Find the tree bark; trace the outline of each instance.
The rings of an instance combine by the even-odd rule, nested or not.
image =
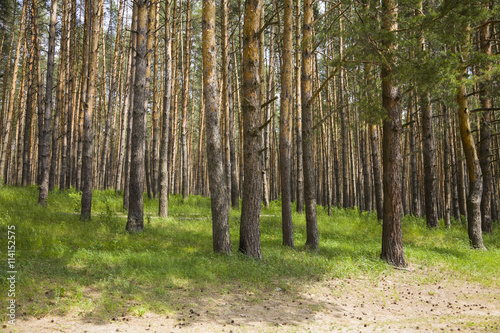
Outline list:
[[[147,40],[148,0],[141,0],[136,1],[137,9],[137,37],[134,94],[131,137],[132,135],[131,150],[132,152],[130,165],[129,198],[128,217],[126,226],[126,230],[130,232],[138,232],[143,230],[143,202],[145,163],[145,116],[148,100],[147,77],[146,73],[148,64],[147,61]]]
[[[467,213],[468,231],[469,239],[473,248],[478,249],[485,249],[482,238],[481,221],[481,200],[483,187],[481,171],[478,157],[470,126],[470,113],[467,108],[467,96],[465,86],[461,85],[458,90],[457,96],[459,124],[460,134],[464,151],[469,179],[469,190],[467,202]],[[462,80],[461,74],[458,81]]]
[[[437,209],[437,204],[438,200],[437,196],[439,192],[437,178],[436,147],[434,137],[432,121],[432,108],[429,94],[423,94],[420,96],[421,110],[422,134],[423,138],[423,148],[424,176],[425,206],[427,227],[432,228],[436,228],[439,226]]]
[[[291,165],[292,161],[291,157],[292,139],[292,112],[293,92],[292,81],[293,59],[293,0],[285,0],[284,5],[284,27],[282,52],[281,85],[280,135],[280,173],[282,197],[282,223],[283,245],[294,248],[293,227],[291,205],[292,198],[291,193]]]
[[[164,41],[165,45],[164,66],[164,86],[163,103],[162,126],[162,132],[160,148],[159,188],[159,217],[168,217],[168,191],[169,177],[168,173],[169,165],[168,155],[169,137],[169,122],[171,102],[171,76],[172,70],[171,45],[171,6],[172,0],[165,0],[165,30]]]
[[[92,147],[93,143],[92,118],[95,101],[95,85],[97,81],[97,77],[99,58],[99,41],[101,33],[101,17],[103,10],[103,0],[96,0],[93,4],[92,17],[92,39],[90,51],[89,69],[88,76],[87,103],[83,106],[84,110],[84,139],[82,151],[82,182],[81,219],[87,220],[91,220],[92,189],[93,187],[93,152]]]
[[[182,170],[182,194],[185,200],[188,196],[189,189],[188,174],[188,169],[189,171],[188,162],[187,132],[188,110],[189,88],[189,82],[191,59],[191,1],[187,0],[186,7],[186,25],[185,32],[184,55],[184,62],[182,100],[182,112],[181,135]]]
[[[49,181],[49,169],[50,147],[50,128],[51,122],[52,100],[53,82],[54,62],[56,35],[57,13],[57,0],[52,0],[51,5],[51,10],[49,30],[49,36],[47,62],[46,87],[44,111],[43,116],[44,120],[43,125],[43,133],[41,139],[41,154],[38,158],[42,160],[40,165],[42,169],[41,174],[38,203],[45,206],[48,197]]]
[[[492,111],[485,111],[482,115],[480,126],[479,159],[482,173],[483,189],[481,201],[481,221],[482,231],[488,233],[492,233],[492,220],[491,213],[492,189],[491,158],[491,132]],[[490,25],[485,21],[480,30],[479,38],[481,51],[487,56],[491,56],[491,41]],[[488,95],[487,86],[486,82],[480,82],[479,86],[481,107],[485,109],[491,109],[492,105],[491,99]],[[491,66],[488,64],[481,69],[486,73],[491,70]]]
[[[261,111],[260,96],[259,55],[260,45],[259,36],[262,7],[262,0],[245,0],[245,6],[243,40],[243,65],[242,92],[242,109],[244,137],[244,172],[242,208],[240,230],[240,238],[239,251],[254,258],[261,259],[260,229],[259,224],[262,201],[262,178],[256,175],[261,175],[261,157],[259,153],[262,146],[262,138],[260,126]]]
[[[377,219],[382,222],[383,219],[383,209],[384,195],[383,188],[381,167],[380,163],[379,142],[377,128],[375,124],[369,124],[369,133],[371,140],[372,154],[373,174],[375,194],[375,201],[377,213]]]
[[[207,123],[207,151],[209,170],[209,181],[211,202],[213,237],[213,248],[214,252],[231,253],[231,245],[228,220],[229,218],[229,210],[228,189],[225,180],[222,147],[222,140],[220,132],[218,100],[219,93],[218,91],[216,71],[217,66],[216,41],[215,27],[216,11],[215,0],[203,0],[202,19],[202,35],[203,45],[202,49],[203,59],[203,79],[205,108]]]
[[[295,97],[296,119],[296,154],[297,172],[296,209],[298,213],[302,213],[304,208],[304,190],[302,144],[302,108],[301,101],[302,103],[301,90],[301,65],[300,67],[302,50],[301,47],[301,13],[300,6],[301,0],[295,0],[295,37],[296,41],[295,60]]]
[[[382,249],[381,258],[388,263],[397,267],[402,267],[406,266],[404,258],[401,223],[402,208],[401,195],[401,166],[402,162],[401,149],[401,134],[402,130],[400,105],[400,95],[399,88],[394,85],[394,79],[391,66],[394,64],[384,63],[381,69],[382,93],[382,104],[387,112],[387,116],[383,122],[383,188],[384,194],[382,244]],[[397,19],[397,1],[391,0],[382,0],[382,29],[389,34],[393,35],[398,28]],[[397,48],[397,44],[390,38],[387,37],[382,40],[382,44],[386,50],[391,51]]]
[[[304,189],[304,194],[306,214],[306,232],[307,234],[306,247],[312,250],[318,249],[319,244],[319,235],[317,223],[316,206],[316,189],[314,168],[313,129],[313,114],[311,102],[312,94],[312,78],[313,56],[313,9],[311,0],[304,0],[304,15],[302,53],[302,77],[301,82],[303,131],[302,135],[303,157]]]

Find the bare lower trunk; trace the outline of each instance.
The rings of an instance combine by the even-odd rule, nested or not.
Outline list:
[[[481,225],[481,200],[483,188],[481,171],[475,145],[471,131],[470,122],[470,113],[467,108],[467,98],[465,86],[460,86],[458,90],[457,96],[459,123],[460,133],[467,165],[467,169],[469,177],[469,191],[467,201],[467,218],[469,239],[473,248],[480,249],[485,249],[483,243]],[[463,79],[460,76],[459,80]]]
[[[160,148],[159,186],[159,217],[168,217],[168,185],[169,181],[168,170],[169,166],[168,155],[169,124],[171,96],[171,71],[172,67],[171,54],[171,19],[170,15],[171,11],[171,0],[165,2],[165,31],[164,40],[165,44],[164,67],[164,88],[163,103],[162,126],[162,132]]]
[[[147,79],[146,75],[147,67],[147,33],[148,1],[146,0],[136,1],[137,11],[137,36],[136,59],[135,70],[134,93],[131,138],[132,136],[131,149],[130,175],[129,186],[129,199],[128,214],[126,230],[130,232],[138,232],[143,230],[143,200],[145,168],[145,116],[148,100]]]
[[[377,214],[377,219],[382,222],[383,219],[383,203],[384,199],[383,195],[382,178],[380,162],[379,143],[378,135],[376,126],[370,123],[369,127],[370,139],[371,137],[372,154],[373,174],[375,194],[375,199]]]
[[[103,0],[98,0],[93,3],[92,18],[92,39],[90,55],[88,79],[87,102],[84,106],[84,139],[82,153],[83,158],[82,163],[82,183],[81,218],[88,220],[91,218],[92,191],[93,185],[93,151],[92,147],[93,143],[92,118],[95,99],[95,84],[97,80],[99,49],[99,41],[101,26],[101,22],[100,18],[103,11]]]
[[[382,104],[387,112],[387,116],[384,120],[383,125],[383,180],[384,202],[382,241],[382,249],[381,258],[388,263],[397,267],[402,267],[406,266],[404,258],[401,223],[402,210],[401,193],[401,167],[402,163],[401,146],[401,133],[402,131],[399,88],[393,84],[393,79],[392,70],[387,64],[382,66],[381,72],[382,90]],[[397,6],[394,0],[382,0],[382,29],[393,35],[397,29]],[[393,50],[398,46],[393,42],[384,40],[383,44],[388,50]]]
[[[432,111],[429,94],[424,94],[420,97],[421,107],[421,117],[422,127],[423,145],[424,177],[425,201],[425,206],[427,227],[434,228],[439,226],[438,220],[437,205],[438,200],[437,196],[439,192],[438,188],[436,154],[436,149],[433,131],[432,118]]]
[[[215,23],[216,13],[215,0],[203,0],[202,24],[203,56],[203,78],[206,120],[207,120],[207,151],[209,170],[209,181],[211,200],[212,221],[213,235],[213,248],[214,252],[231,253],[231,245],[228,221],[229,215],[229,210],[228,189],[225,181],[222,146],[222,140],[220,132],[218,101],[218,90],[216,74],[216,52]]]
[[[319,245],[319,234],[317,225],[316,204],[316,189],[314,168],[313,131],[313,115],[311,102],[312,94],[313,40],[313,9],[311,0],[304,0],[303,48],[302,53],[302,85],[301,89],[302,97],[303,140],[302,142],[303,148],[304,188],[304,194],[306,214],[306,232],[307,234],[306,247],[313,250],[317,249]]]
[[[292,141],[292,111],[293,93],[292,80],[293,58],[292,52],[293,48],[293,38],[292,34],[293,24],[293,0],[285,0],[284,17],[284,30],[282,56],[281,81],[281,101],[280,124],[280,174],[282,197],[282,221],[283,245],[287,246],[294,247],[293,229],[291,205],[292,198],[291,193],[291,167],[292,161],[291,157]]]
[[[259,259],[261,258],[260,228],[259,226],[262,201],[262,187],[261,168],[261,157],[259,153],[262,147],[262,137],[260,129],[261,110],[260,99],[259,52],[261,46],[259,41],[260,17],[262,10],[262,0],[245,0],[243,51],[242,109],[244,137],[244,172],[242,208],[240,230],[240,238],[239,251],[249,256]]]

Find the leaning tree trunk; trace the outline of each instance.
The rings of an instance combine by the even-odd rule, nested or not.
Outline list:
[[[481,202],[483,187],[482,177],[479,158],[477,154],[476,147],[472,133],[470,123],[470,111],[467,104],[467,95],[465,86],[462,82],[463,76],[467,71],[467,66],[462,64],[458,78],[459,85],[457,95],[458,115],[460,135],[463,147],[469,179],[469,191],[467,199],[467,211],[468,233],[470,242],[473,248],[480,249],[485,249],[482,238],[481,219]],[[466,46],[469,42],[470,27],[466,27],[464,31],[464,38],[463,42]]]
[[[243,37],[243,62],[242,91],[242,114],[243,118],[244,164],[243,197],[240,230],[240,238],[239,251],[252,257],[260,259],[261,255],[260,230],[259,226],[262,196],[261,159],[259,152],[262,148],[260,121],[261,110],[260,99],[259,52],[261,46],[259,41],[260,17],[262,10],[262,0],[245,0],[245,7]]]
[[[145,116],[148,100],[147,79],[146,75],[147,67],[147,36],[148,0],[136,0],[137,10],[137,37],[136,56],[135,73],[134,96],[131,137],[132,135],[131,148],[132,152],[130,166],[129,195],[128,217],[126,226],[126,230],[130,232],[137,232],[143,230],[143,198],[145,175]]]
[[[287,246],[294,247],[293,229],[291,205],[292,198],[291,189],[291,170],[292,160],[291,156],[292,142],[292,112],[293,93],[292,80],[293,58],[293,37],[292,33],[293,25],[293,0],[285,0],[284,7],[284,31],[282,53],[281,84],[281,101],[280,124],[280,174],[282,197],[282,221],[283,245]]]
[[[169,122],[171,98],[171,74],[172,70],[171,51],[171,0],[167,0],[165,3],[165,30],[164,41],[165,45],[164,66],[164,88],[163,103],[162,126],[160,149],[159,187],[159,217],[168,217],[168,184],[169,180],[168,171],[168,154]]]
[[[222,146],[222,140],[220,132],[218,100],[219,96],[216,71],[217,65],[215,22],[216,20],[216,11],[215,0],[203,0],[202,25],[203,26],[202,33],[203,79],[205,108],[207,124],[207,151],[209,170],[209,181],[211,202],[213,237],[213,248],[214,252],[231,253],[231,246],[228,220],[229,218],[229,209],[228,190],[225,179]]]
[[[394,79],[391,67],[394,63],[384,63],[381,70],[382,92],[382,104],[388,114],[383,123],[383,188],[384,194],[382,244],[382,249],[381,258],[388,263],[397,267],[402,267],[406,266],[404,258],[401,223],[402,208],[401,187],[401,167],[402,163],[401,146],[401,135],[402,131],[399,88],[394,85]],[[382,29],[389,34],[393,35],[397,29],[397,1],[391,0],[382,0]],[[382,43],[386,50],[393,51],[397,46],[391,39],[386,38]]]
[[[316,204],[316,190],[314,166],[313,129],[313,115],[311,102],[312,96],[312,79],[313,57],[313,9],[311,0],[304,0],[304,13],[302,55],[302,76],[301,81],[303,133],[303,142],[302,140],[303,151],[304,196],[306,213],[306,230],[307,234],[306,245],[309,249],[317,249],[319,245],[319,234],[317,225]]]
[[[99,39],[101,27],[101,22],[100,18],[103,10],[103,0],[95,0],[92,12],[92,40],[91,45],[88,78],[87,102],[84,106],[84,139],[82,151],[82,181],[81,218],[90,221],[91,215],[92,194],[93,180],[93,142],[92,117],[95,100],[95,85],[97,81],[97,75],[99,59]]]
[[[467,211],[468,231],[469,239],[473,248],[480,249],[485,249],[482,238],[481,221],[481,200],[483,188],[481,171],[478,157],[474,141],[471,130],[469,117],[470,113],[467,107],[467,96],[465,86],[461,85],[458,90],[457,97],[458,108],[459,126],[467,167],[469,178],[469,192],[467,200]],[[459,76],[459,82],[463,78]]]

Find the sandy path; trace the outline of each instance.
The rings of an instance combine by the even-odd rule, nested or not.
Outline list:
[[[207,292],[204,297],[187,299],[182,309],[168,316],[148,313],[141,317],[128,316],[117,318],[105,323],[75,315],[20,319],[15,326],[3,325],[4,332],[166,332],[356,332],[500,332],[500,290],[471,283],[462,283],[457,280],[439,279],[432,278],[423,283],[416,281],[425,281],[425,273],[398,271],[387,277],[382,275],[377,281],[361,279],[347,279],[316,282],[307,286],[307,291],[296,295],[286,291],[275,290],[264,296],[257,296],[244,290],[236,290],[229,294],[221,295]]]

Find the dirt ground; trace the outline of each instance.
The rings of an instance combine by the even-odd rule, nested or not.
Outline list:
[[[241,289],[223,295],[212,293],[207,290],[204,297],[186,299],[182,309],[168,316],[148,313],[141,317],[130,316],[120,317],[104,323],[77,315],[53,316],[38,318],[18,319],[15,326],[3,325],[4,332],[173,332],[365,332],[500,332],[500,290],[471,283],[464,283],[436,272],[411,271],[396,271],[388,276],[384,274],[378,280],[358,279],[337,279],[317,282],[307,285],[300,294],[276,289],[262,297]]]

